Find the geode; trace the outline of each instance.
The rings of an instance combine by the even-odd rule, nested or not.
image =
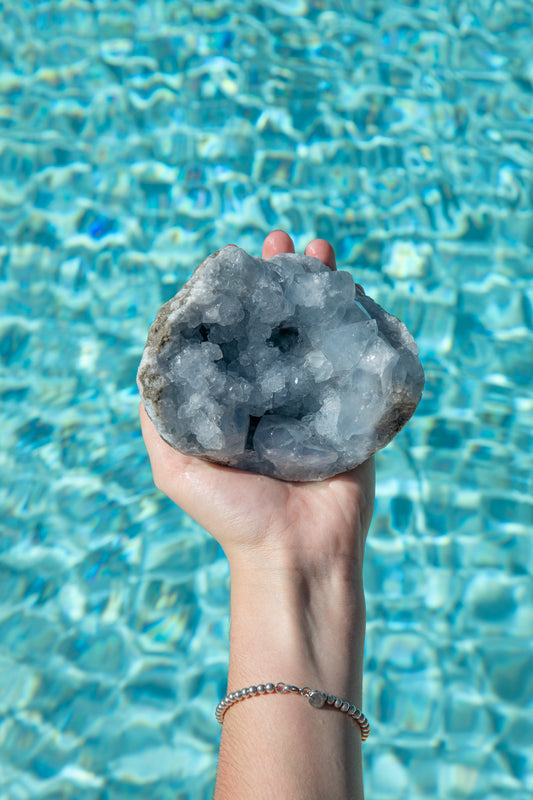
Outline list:
[[[142,401],[160,436],[179,452],[236,468],[257,472],[285,480],[316,481],[349,470],[389,443],[411,417],[420,401],[425,377],[415,343],[403,323],[357,289],[348,271],[332,271],[316,258],[286,253],[265,260],[251,256],[238,247],[228,246],[208,257],[174,297],[163,305],[151,327],[137,377]]]

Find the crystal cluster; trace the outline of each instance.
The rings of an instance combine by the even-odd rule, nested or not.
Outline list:
[[[207,258],[175,297],[161,308],[150,330],[137,377],[142,400],[161,437],[180,452],[241,469],[253,471],[286,480],[306,481],[323,479],[355,467],[390,442],[416,410],[425,382],[415,342],[403,324],[358,290],[349,272],[329,270],[319,259],[287,253],[265,260],[251,256],[238,247],[228,246]]]

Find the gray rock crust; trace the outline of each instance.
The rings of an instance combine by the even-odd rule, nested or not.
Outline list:
[[[332,271],[316,258],[286,253],[266,260],[250,256],[240,248],[228,246],[208,257],[174,297],[163,305],[151,327],[136,379],[144,406],[162,438],[178,451],[217,463],[290,481],[318,481],[353,468],[389,443],[411,417],[421,399],[425,377],[415,343],[403,323],[357,289],[349,272]]]

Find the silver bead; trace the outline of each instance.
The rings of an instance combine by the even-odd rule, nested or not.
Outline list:
[[[247,694],[248,696],[252,696],[257,694],[257,686],[249,686],[247,690]]]
[[[338,698],[336,700],[335,698],[334,704],[335,708],[339,709],[342,705],[343,703],[342,699]]]
[[[333,695],[328,695],[326,701],[329,705],[335,704],[334,703],[337,698]]]
[[[346,713],[349,709],[350,706],[349,703],[345,702],[340,707],[341,712]]]
[[[273,683],[267,683],[265,687],[267,692],[268,693],[272,693],[275,691],[275,687]]]
[[[260,683],[257,687],[257,690],[259,694],[262,694],[266,692],[266,690],[265,685],[261,684]]]

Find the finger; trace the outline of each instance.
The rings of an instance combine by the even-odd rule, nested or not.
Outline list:
[[[201,460],[181,453],[172,447],[160,437],[154,425],[141,402],[139,409],[143,437],[150,461],[154,483],[158,489],[169,497],[187,513],[196,518],[193,509],[195,495],[198,485],[202,484],[202,473],[208,469],[211,465]]]
[[[143,437],[150,460],[155,481],[159,488],[158,477],[160,472],[164,472],[165,468],[177,469],[181,468],[188,458],[173,448],[161,438],[154,424],[148,415],[142,403],[140,403],[139,409],[142,433]]]
[[[263,246],[262,255],[263,258],[270,258],[281,253],[294,253],[295,249],[294,244],[290,236],[285,232],[281,230],[274,230],[265,239]]]
[[[331,244],[325,240],[321,239],[315,239],[308,244],[305,251],[305,255],[317,258],[329,267],[332,271],[336,271],[336,259],[334,250]]]
[[[142,435],[152,464],[152,469],[156,466],[158,462],[164,454],[165,449],[169,447],[161,438],[158,433],[153,422],[148,415],[142,402],[139,405],[139,412],[141,424]]]
[[[143,403],[139,402],[139,413],[140,419],[143,438],[148,447],[149,443],[151,445],[155,438],[157,432],[153,423],[146,411]]]

